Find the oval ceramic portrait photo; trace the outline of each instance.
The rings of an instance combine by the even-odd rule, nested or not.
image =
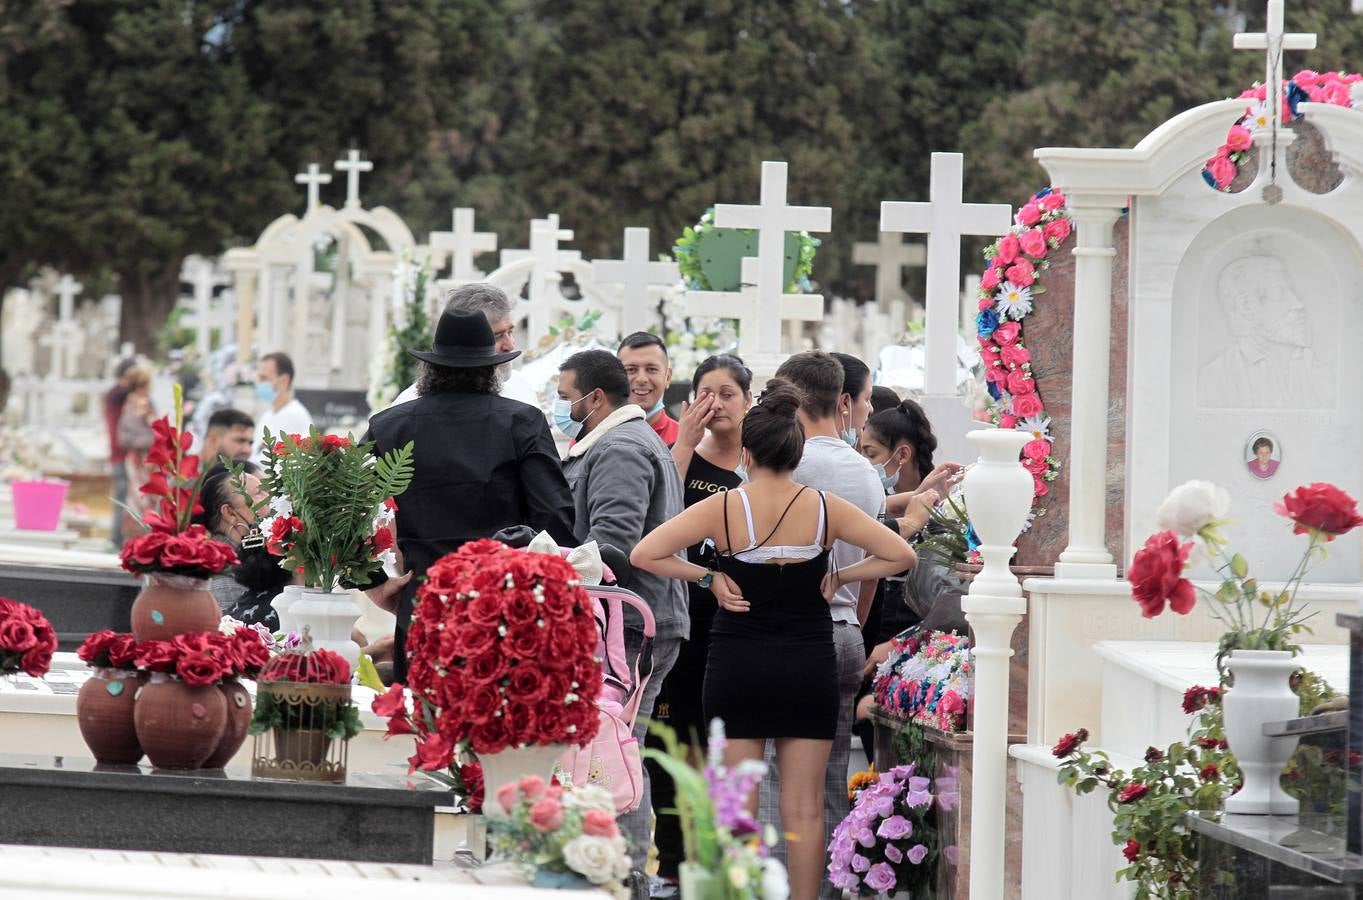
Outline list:
[[[1257,478],[1265,480],[1273,477],[1278,471],[1281,461],[1281,444],[1276,436],[1266,431],[1258,431],[1251,435],[1245,444],[1245,462],[1250,474]]]

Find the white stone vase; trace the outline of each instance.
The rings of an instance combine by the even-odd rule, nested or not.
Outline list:
[[[966,474],[962,482],[969,520],[981,542],[982,571],[973,579],[970,593],[998,597],[1022,596],[1020,586],[1009,567],[1014,543],[1023,527],[1034,496],[1034,478],[1021,464],[1019,458],[1022,448],[1034,438],[1030,432],[1007,429],[979,429],[965,435],[979,452],[979,458]]]
[[[291,613],[291,608],[303,595],[303,586],[290,584],[284,587],[281,593],[274,598],[271,604],[278,617],[280,630],[286,633],[300,631]]]
[[[1233,650],[1226,665],[1234,677],[1234,685],[1226,691],[1222,701],[1225,731],[1230,751],[1235,757],[1243,776],[1243,785],[1240,791],[1226,800],[1226,813],[1296,815],[1299,802],[1285,793],[1278,782],[1298,742],[1298,737],[1267,737],[1262,733],[1263,724],[1295,718],[1299,715],[1299,699],[1291,689],[1289,679],[1300,666],[1289,651]]]
[[[497,792],[505,784],[518,782],[523,776],[538,775],[547,782],[552,775],[555,763],[564,755],[567,746],[559,744],[513,748],[496,753],[478,755],[478,760],[482,767],[484,786],[483,814],[491,819],[506,819],[508,814],[497,800]]]
[[[358,665],[361,648],[350,638],[362,611],[348,590],[339,588],[332,591],[319,588],[297,588],[301,595],[287,610],[299,633],[307,627],[314,648],[331,650],[345,658],[354,672]]]

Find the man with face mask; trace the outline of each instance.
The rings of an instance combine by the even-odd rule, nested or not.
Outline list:
[[[256,384],[256,398],[266,407],[259,418],[254,449],[250,460],[258,464],[264,460],[264,435],[267,430],[277,440],[280,434],[308,434],[313,422],[310,413],[294,395],[294,366],[289,356],[280,351],[263,356],[258,366]]]
[[[569,357],[560,368],[557,403],[554,412],[555,426],[574,442],[563,469],[574,496],[577,542],[594,540],[629,554],[646,534],[683,511],[683,486],[674,460],[646,419],[645,409],[631,401],[630,381],[620,360],[605,350],[588,350]],[[657,633],[652,645],[653,671],[638,708],[651,711],[689,631],[686,588],[682,582],[636,570],[629,587],[647,601],[655,618]],[[647,773],[640,808],[619,817],[620,825],[630,838],[633,867],[642,872],[650,844],[651,805]],[[631,666],[643,646],[641,622],[626,612],[626,650]],[[647,729],[641,716],[635,735],[642,747]]]
[[[486,317],[492,330],[497,353],[509,353],[517,350],[515,338],[514,303],[502,290],[491,284],[475,283],[454,288],[446,295],[445,311],[460,311],[481,313]],[[520,372],[513,369],[510,362],[498,367],[497,373],[500,384],[500,396],[538,407],[539,400],[532,385]],[[418,386],[414,383],[402,391],[390,406],[395,406],[418,398]]]

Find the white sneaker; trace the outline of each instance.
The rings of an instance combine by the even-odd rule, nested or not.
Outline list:
[[[675,883],[652,874],[648,878],[649,900],[676,900],[680,897],[679,886]]]

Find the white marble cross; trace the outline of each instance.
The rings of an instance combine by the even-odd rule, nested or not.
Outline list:
[[[1237,33],[1233,39],[1233,48],[1264,51],[1266,56],[1265,83],[1268,89],[1266,99],[1275,122],[1280,113],[1283,77],[1283,52],[1287,50],[1308,50],[1316,48],[1317,36],[1313,33],[1284,33],[1284,0],[1268,0],[1265,31],[1260,33]]]
[[[939,396],[954,396],[956,392],[957,368],[956,364],[959,308],[961,238],[965,235],[997,236],[1010,228],[1012,211],[1008,204],[975,204],[962,202],[962,179],[963,157],[960,153],[934,153],[931,158],[930,200],[926,202],[904,202],[884,201],[881,205],[881,231],[925,233],[928,237],[925,331],[926,358],[925,394]]]
[[[334,166],[335,170],[346,172],[347,188],[345,207],[358,208],[362,206],[359,194],[359,183],[360,173],[373,171],[373,161],[362,161],[360,157],[360,151],[351,148],[347,155],[347,159],[335,161]]]
[[[532,347],[554,324],[554,293],[558,292],[561,279],[561,270],[570,263],[581,259],[580,251],[559,249],[559,241],[573,240],[573,230],[559,228],[558,214],[551,214],[544,219],[536,219],[531,222],[529,249],[502,250],[499,259],[502,267],[527,258],[535,260],[530,274],[527,303],[522,307],[527,318],[527,337]]]
[[[40,343],[51,350],[50,376],[64,379],[70,375],[72,364],[78,356],[84,343],[84,336],[74,314],[75,296],[83,290],[83,285],[76,281],[68,274],[63,274],[56,285],[58,304],[58,317],[49,333],[40,338]]]
[[[59,322],[71,322],[74,317],[74,304],[76,295],[83,291],[84,285],[74,280],[69,274],[63,274],[56,285],[58,300]]]
[[[853,264],[858,265],[870,265],[876,267],[875,301],[883,309],[888,309],[891,301],[908,301],[908,295],[902,285],[904,268],[923,266],[927,260],[926,247],[920,243],[905,244],[902,233],[881,230],[877,242],[858,242],[853,244]]]
[[[645,330],[658,322],[656,297],[659,289],[676,283],[680,278],[676,262],[650,261],[650,230],[642,227],[627,227],[624,233],[623,260],[595,260],[592,264],[593,279],[599,284],[617,284],[621,286],[621,329],[623,336]]]
[[[193,314],[181,323],[195,328],[196,350],[200,359],[206,359],[211,350],[211,331],[215,328],[219,329],[220,339],[225,344],[229,338],[229,328],[235,317],[235,313],[220,306],[214,309],[213,294],[215,288],[230,283],[230,279],[217,271],[213,262],[198,256],[189,256],[184,262],[181,272],[181,279],[190,282],[193,290]]]
[[[307,213],[310,213],[320,205],[319,187],[324,184],[328,184],[333,180],[330,173],[320,173],[320,164],[310,163],[306,173],[295,174],[295,183],[307,185]]]
[[[686,291],[685,306],[687,316],[738,320],[739,326],[738,352],[756,373],[760,363],[770,370],[759,374],[771,375],[775,370],[774,359],[779,356],[780,327],[783,322],[792,321],[822,322],[824,318],[823,295],[798,293],[781,295],[774,316],[764,303],[760,285],[760,259],[755,257],[744,257],[741,264],[741,286],[738,292],[704,291]],[[776,326],[777,354],[759,349],[758,337],[768,318],[774,319]]]
[[[430,233],[429,245],[434,257],[431,264],[437,271],[442,268],[447,254],[451,263],[451,277],[445,281],[451,288],[481,280],[485,274],[474,266],[476,257],[479,253],[494,252],[497,248],[497,235],[492,232],[476,232],[475,227],[475,210],[471,208],[454,208],[453,213],[453,230],[447,232],[439,231]]]
[[[740,334],[740,348],[745,356],[752,356],[754,368],[765,367],[782,353],[781,333],[783,321],[794,318],[817,321],[822,319],[822,295],[794,295],[799,301],[785,294],[784,264],[786,231],[828,232],[831,228],[831,208],[787,206],[787,166],[785,162],[763,161],[760,205],[716,204],[714,218],[715,226],[723,228],[755,229],[758,233],[758,250],[755,276],[756,302],[746,302],[739,322],[747,322]],[[743,281],[747,284],[750,270],[743,268]],[[688,306],[692,305],[693,292],[688,292]]]

